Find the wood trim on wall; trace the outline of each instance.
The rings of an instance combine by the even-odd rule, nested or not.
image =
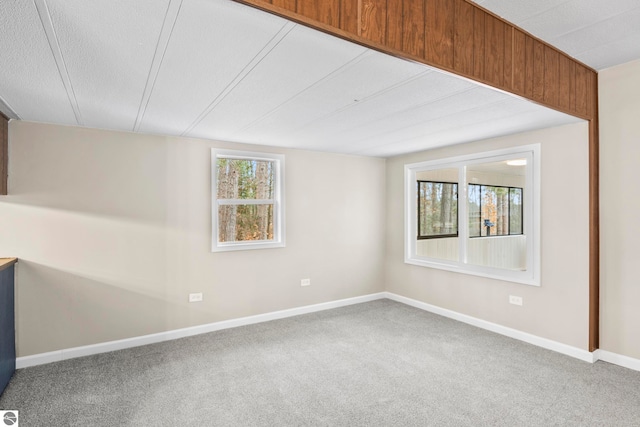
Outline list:
[[[589,348],[593,352],[599,345],[599,175],[597,83],[596,71],[516,26],[469,0],[234,0],[301,24],[387,54],[428,65],[509,92],[545,106],[589,121],[589,169],[590,221]]]

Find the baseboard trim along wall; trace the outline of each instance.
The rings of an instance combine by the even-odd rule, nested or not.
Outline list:
[[[84,346],[16,358],[16,365],[17,369],[80,357],[140,346],[211,332],[285,318],[372,301],[386,298],[385,292],[366,295],[289,309],[206,324],[137,337]]]
[[[637,371],[640,371],[640,359],[637,359],[603,350],[595,350],[596,360],[600,360],[606,362],[614,364],[630,369]]]
[[[388,299],[481,328],[591,363],[600,360],[635,370],[640,371],[640,360],[602,350],[598,350],[592,353],[581,349],[463,314],[389,292],[382,292],[373,294],[267,313],[164,332],[126,339],[67,349],[16,358],[16,365],[17,369],[85,356],[140,346],[211,332],[326,310],[382,299]]]
[[[392,293],[386,291],[386,298],[436,314],[465,323],[525,342],[591,363],[596,361],[594,353],[561,343],[524,332],[470,316],[436,306]]]

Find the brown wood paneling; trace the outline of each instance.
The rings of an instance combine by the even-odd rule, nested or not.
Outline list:
[[[600,238],[599,193],[599,133],[597,87],[597,80],[594,78],[595,89],[593,92],[593,113],[594,119],[590,120],[589,127],[589,214],[590,218],[589,247],[589,350],[592,352],[599,348],[600,290]]]
[[[525,94],[526,66],[526,35],[521,31],[515,28],[513,31],[513,89],[515,93],[521,94]]]
[[[386,44],[389,47],[393,49],[402,50],[403,44],[403,2],[399,0],[394,1],[388,1],[387,3]]]
[[[484,68],[485,62],[484,63],[485,51],[485,18],[487,14],[483,10],[475,8],[474,11],[474,35],[473,39],[474,59],[474,65],[473,76],[481,80],[484,80],[485,72]]]
[[[556,106],[559,105],[560,79],[560,55],[557,50],[544,45],[544,102],[550,105]]]
[[[437,64],[448,69],[452,69],[454,61],[454,52],[453,48],[454,42],[454,3],[450,0],[426,0],[426,15],[425,58],[432,63]]]
[[[509,90],[513,90],[513,40],[514,30],[512,26],[505,24],[504,27],[504,68],[503,66],[504,74],[503,80],[504,84],[504,87]]]
[[[493,16],[487,14],[485,20],[485,73],[484,77],[486,81],[498,87],[504,87],[504,42],[505,24]]]
[[[425,34],[426,30],[425,23],[425,0],[402,0],[403,8],[403,17],[402,21],[403,31],[403,37],[402,50],[410,54],[419,57],[425,57]]]
[[[533,98],[534,72],[534,44],[535,40],[531,37],[525,34],[525,90],[524,95],[532,100]]]
[[[573,63],[567,56],[561,54],[559,57],[559,93],[558,106],[565,111],[574,111],[575,105],[575,100],[572,106],[571,99],[571,94],[572,90],[571,85],[571,81],[575,82],[575,78],[571,76],[574,72]],[[573,88],[574,98],[575,99],[575,88]]]
[[[474,6],[463,0],[456,0],[454,12],[455,17],[454,26],[454,69],[458,72],[470,76],[474,74]]]
[[[575,112],[582,116],[586,116],[588,112],[589,108],[588,104],[589,96],[589,71],[585,67],[580,65],[576,65],[576,108]]]
[[[0,118],[0,195],[8,195],[8,121],[3,115]]]
[[[587,69],[588,80],[587,83],[588,88],[587,93],[587,109],[586,116],[590,118],[597,118],[597,74],[592,71]],[[594,87],[596,88],[594,93]]]
[[[358,34],[358,0],[341,0],[340,19],[340,29],[347,32],[354,34]]]
[[[340,0],[324,0],[320,1],[314,0],[297,0],[296,5],[296,11],[297,13],[331,26],[339,27],[340,23]]]
[[[544,102],[544,82],[545,74],[544,51],[545,46],[539,40],[533,39],[533,92],[532,96],[535,101]]]
[[[283,8],[291,11],[294,12],[296,11],[296,0],[272,0],[271,3],[275,6]]]
[[[359,5],[360,9],[359,13],[360,19],[360,25],[359,32],[362,37],[373,42],[383,44],[386,38],[386,17],[387,13],[386,4],[386,0],[359,0]]]

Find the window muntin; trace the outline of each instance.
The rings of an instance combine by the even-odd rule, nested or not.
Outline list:
[[[458,236],[458,183],[426,181],[418,180],[418,239],[445,238]]]
[[[284,246],[283,180],[284,156],[271,154],[212,149],[212,177],[214,193],[212,216],[212,251],[237,250],[279,247]]]
[[[539,198],[539,168],[540,148],[538,144],[477,154],[405,165],[405,262],[417,265],[454,271],[539,286],[540,209]],[[459,199],[466,202],[458,204],[458,237],[418,240],[418,186],[416,182],[421,180],[448,182],[457,182]],[[480,203],[474,205],[473,199],[481,196],[480,186],[506,188],[507,202],[518,213],[507,215],[508,225],[503,222],[501,236],[494,236],[494,229],[488,237],[482,230],[477,220],[480,213]],[[455,171],[456,179],[449,178],[450,171]],[[435,179],[446,172],[447,178]]]

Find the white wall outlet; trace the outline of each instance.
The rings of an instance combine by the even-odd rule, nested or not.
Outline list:
[[[189,302],[199,302],[203,301],[203,293],[190,293],[189,296]]]
[[[300,285],[300,286],[304,287],[305,286],[310,286],[311,284],[311,280],[309,279],[302,279]]]
[[[509,303],[512,304],[520,306],[524,305],[523,304],[523,299],[522,297],[510,295],[509,298]]]

